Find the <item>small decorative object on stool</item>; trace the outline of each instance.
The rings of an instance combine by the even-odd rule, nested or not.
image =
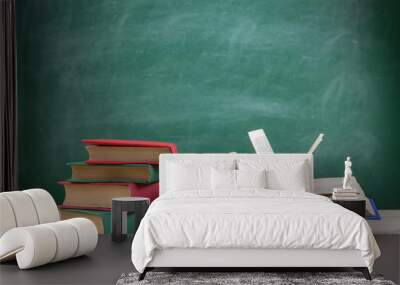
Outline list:
[[[127,233],[127,215],[130,213],[135,213],[135,224],[136,222],[134,233],[135,233],[150,204],[150,199],[142,197],[123,197],[119,198],[112,198],[112,241],[122,241],[126,239]]]
[[[343,181],[342,188],[334,188],[333,190],[332,199],[335,200],[363,200],[360,191],[357,189],[352,187],[352,183],[353,179],[352,174],[352,168],[351,170],[352,164],[351,159],[348,155],[345,162],[344,161],[345,168]]]

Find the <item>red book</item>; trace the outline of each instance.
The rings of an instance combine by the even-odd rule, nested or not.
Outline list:
[[[86,146],[90,159],[85,162],[91,164],[134,164],[138,163],[143,164],[159,164],[159,155],[165,153],[177,153],[177,148],[174,143],[153,141],[131,140],[100,139],[99,139],[87,139],[82,141]]]
[[[102,210],[111,210],[112,198],[123,197],[144,197],[149,198],[151,202],[159,196],[159,183],[147,184],[123,183],[112,183],[108,182],[100,183],[75,183],[66,181],[58,182],[65,187],[65,197],[64,202],[59,208],[81,209]]]

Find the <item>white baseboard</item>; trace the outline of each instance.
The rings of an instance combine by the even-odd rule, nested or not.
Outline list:
[[[379,210],[380,214],[385,217],[399,217],[400,219],[400,209],[392,209],[390,210]]]
[[[379,210],[380,214],[382,218],[381,220],[369,220],[368,222],[374,234],[400,234],[400,210]]]

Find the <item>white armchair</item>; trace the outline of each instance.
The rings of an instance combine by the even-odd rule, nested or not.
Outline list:
[[[60,219],[58,209],[53,199],[49,193],[42,189],[29,189],[31,190],[7,192],[0,193],[0,262],[16,258],[18,265],[20,269],[26,269],[82,255],[94,250],[97,244],[98,236],[97,230],[95,226],[90,220],[82,218],[78,218],[62,221]]]

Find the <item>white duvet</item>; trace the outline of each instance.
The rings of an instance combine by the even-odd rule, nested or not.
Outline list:
[[[351,211],[345,209],[322,196],[304,192],[248,189],[222,194],[217,197],[213,194],[208,196],[203,193],[200,197],[197,191],[174,192],[165,194],[154,201],[141,222],[132,244],[132,261],[136,269],[141,273],[152,258],[155,249],[176,248],[269,248],[278,249],[282,248],[297,249],[356,249],[360,250],[367,267],[372,271],[374,260],[381,254],[366,220]]]

